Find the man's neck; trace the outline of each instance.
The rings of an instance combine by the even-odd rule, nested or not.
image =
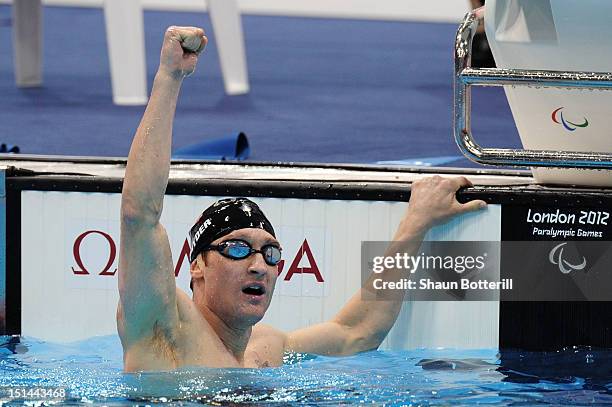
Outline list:
[[[214,312],[204,305],[202,314],[226,348],[236,359],[241,364],[243,363],[245,350],[248,344],[252,331],[252,325],[247,325],[243,327],[239,327],[231,326],[217,316]]]

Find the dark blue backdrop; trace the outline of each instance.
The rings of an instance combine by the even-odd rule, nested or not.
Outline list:
[[[175,122],[174,148],[179,148],[211,138],[242,131],[249,136],[252,160],[366,163],[422,157],[455,156],[460,154],[452,139],[452,52],[456,24],[442,24],[248,16],[243,17],[252,92],[248,96],[228,97],[224,95],[217,53],[208,15],[199,13],[145,12],[145,24],[149,88],[156,69],[163,31],[167,25],[198,25],[208,30],[210,44],[195,74],[184,82]],[[107,156],[126,156],[132,136],[143,111],[143,107],[116,107],[112,103],[102,9],[44,8],[44,88],[19,90],[13,84],[10,6],[0,6],[0,142],[18,144],[24,153]],[[474,132],[481,145],[517,146],[518,138],[503,92],[499,89],[478,89],[475,95]]]

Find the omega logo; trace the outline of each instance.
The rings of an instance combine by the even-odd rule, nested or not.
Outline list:
[[[93,234],[98,234],[104,237],[108,243],[110,249],[107,263],[98,275],[107,275],[114,276],[117,270],[116,267],[111,273],[110,270],[116,258],[116,244],[110,235],[102,231],[96,230],[89,230],[79,235],[75,241],[73,247],[73,253],[74,259],[77,265],[77,268],[71,267],[74,274],[79,275],[86,275],[90,274],[89,270],[85,266],[81,254],[81,244],[86,237]]]
[[[89,230],[80,234],[75,240],[73,246],[73,255],[76,266],[71,266],[72,273],[76,275],[89,275],[93,273],[102,276],[113,276],[117,273],[117,268],[112,269],[112,266],[117,258],[117,246],[112,236],[103,231],[97,230]],[[315,257],[308,243],[307,239],[304,239],[292,261],[283,280],[288,282],[296,274],[312,274],[318,283],[323,283],[324,279],[316,262]],[[83,241],[93,235],[98,235],[103,237],[108,247],[108,257],[105,264],[101,270],[89,270],[90,265],[85,262],[81,253],[81,248]],[[184,261],[189,262],[191,248],[186,238],[181,248],[174,270],[175,278],[179,273]],[[281,260],[278,265],[278,275],[280,276],[283,272],[285,260]],[[299,267],[300,262],[305,255],[310,265],[307,267]]]

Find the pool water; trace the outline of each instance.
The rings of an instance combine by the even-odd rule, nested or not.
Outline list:
[[[495,350],[445,350],[373,351],[350,357],[337,358],[306,355],[286,355],[286,364],[280,368],[252,369],[221,369],[193,368],[161,373],[123,374],[121,347],[117,336],[105,336],[68,344],[56,344],[29,338],[0,337],[0,405],[41,405],[21,398],[8,400],[8,390],[25,387],[64,388],[70,396],[61,401],[46,400],[48,404],[65,403],[72,405],[101,405],[120,406],[133,404],[204,405],[328,405],[367,404],[396,406],[407,405],[460,405],[469,404],[492,405],[527,405],[544,404],[561,405],[612,404],[612,351],[575,348],[545,353],[505,352],[501,355]]]

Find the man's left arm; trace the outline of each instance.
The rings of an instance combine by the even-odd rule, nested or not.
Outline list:
[[[405,294],[405,290],[385,290],[385,300],[376,299],[376,293],[372,286],[372,280],[376,278],[385,281],[399,281],[403,278],[409,278],[410,271],[406,270],[388,269],[379,274],[372,275],[364,285],[330,321],[325,322],[288,333],[285,340],[285,350],[290,351],[330,355],[349,355],[378,348],[394,324],[401,309]],[[426,233],[431,227],[444,222],[457,215],[486,207],[486,202],[477,200],[462,204],[456,200],[455,193],[460,188],[472,185],[465,177],[447,178],[435,176],[412,183],[410,203],[391,243],[384,256],[393,256],[397,253],[405,253],[409,256],[416,254]]]

